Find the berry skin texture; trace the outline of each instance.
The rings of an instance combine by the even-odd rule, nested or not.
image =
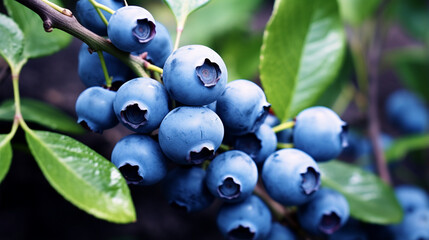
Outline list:
[[[230,150],[215,157],[211,162],[207,169],[207,175],[206,179],[207,187],[214,196],[228,202],[238,202],[243,200],[251,195],[256,185],[258,178],[258,171],[255,162],[244,152],[237,150]]]
[[[216,112],[222,120],[227,131],[235,135],[242,135],[247,133],[256,131],[266,118],[270,105],[266,100],[266,97],[262,89],[256,84],[248,80],[239,79],[228,83],[225,90],[217,100]]]
[[[115,98],[116,93],[98,86],[88,88],[81,93],[76,101],[75,110],[78,117],[78,123],[82,125],[86,128],[94,132],[98,133],[102,133],[104,130],[112,128],[118,124],[118,121],[113,110],[113,102]]]
[[[155,21],[150,12],[143,8],[138,6],[126,6],[117,10],[110,18],[107,29],[109,38],[114,46],[123,51],[128,52],[140,52],[146,47],[155,36],[156,32],[155,27],[156,29]]]
[[[200,211],[210,206],[213,202],[214,198],[208,190],[205,184],[206,171],[198,167],[185,168],[178,167],[168,172],[167,176],[163,181],[163,192],[165,197],[171,206],[185,210],[187,213]]]
[[[429,208],[422,208],[412,212],[404,215],[402,222],[396,225],[389,226],[389,230],[392,232],[392,236],[394,236],[394,240],[424,240],[429,239]]]
[[[266,239],[267,240],[295,240],[297,239],[295,235],[290,229],[283,225],[282,225],[278,222],[273,222],[271,228],[270,232]]]
[[[222,122],[215,112],[206,107],[200,107],[182,106],[174,109],[167,114],[163,120],[159,128],[159,143],[165,155],[174,162],[182,165],[199,164],[205,160],[213,157],[215,152],[219,147],[223,138],[224,130]]]
[[[133,53],[131,54],[135,55],[139,55],[144,52],[147,52],[147,56],[146,59],[155,65],[159,67],[163,68],[165,62],[172,52],[173,48],[172,40],[167,28],[162,24],[156,21],[156,35],[151,41],[142,51]]]
[[[269,234],[271,227],[271,212],[262,200],[258,197],[254,195],[251,195],[242,202],[236,203],[224,203],[219,210],[217,218],[217,224],[220,231],[227,239],[239,239],[260,240],[264,239]]]
[[[347,128],[347,124],[339,118],[339,116],[329,108],[317,106],[305,109],[298,114],[296,118],[296,123],[294,128],[293,139],[294,147],[303,151],[310,155],[312,157],[318,162],[324,162],[335,158],[342,152],[343,148],[347,146],[347,142],[345,134]]]
[[[165,177],[167,173],[167,163],[166,159],[158,145],[149,135],[132,134],[121,139],[115,146],[112,152],[111,161],[120,171],[129,184],[144,185],[151,185],[157,183]]]
[[[262,124],[254,133],[249,133],[244,135],[238,136],[235,140],[234,149],[240,150],[248,154],[258,165],[262,165],[266,158],[276,150],[277,146],[277,139],[276,135],[270,126],[266,124]]]
[[[86,87],[97,86],[106,86],[105,78],[97,52],[89,53],[88,44],[82,43],[79,53],[78,58],[78,74],[81,80]],[[103,55],[105,60],[109,75],[113,78],[111,83],[118,82],[123,82],[127,81],[130,73],[130,69],[118,59],[111,55],[103,51]]]
[[[343,195],[336,191],[331,189],[323,188],[317,192],[312,200],[298,208],[298,219],[302,227],[309,232],[318,235],[328,235],[332,234],[341,228],[347,221],[349,217],[349,206],[347,201]]]
[[[300,205],[309,201],[318,190],[320,185],[320,176],[319,169],[316,162],[306,153],[297,149],[290,148],[286,149],[282,149],[275,152],[266,159],[262,168],[262,180],[268,194],[276,201],[287,206]]]
[[[167,90],[173,99],[183,104],[187,105],[200,106],[209,104],[216,100],[224,90],[227,83],[227,69],[225,64],[221,57],[213,50],[205,46],[199,45],[188,45],[180,48],[173,52],[167,59],[164,65],[163,77],[163,81]]]
[[[76,16],[79,21],[82,25],[90,30],[95,33],[101,36],[107,36],[107,27],[105,23],[101,19],[94,7],[88,0],[79,0],[76,4]],[[113,10],[116,10],[124,6],[124,2],[120,0],[97,0],[97,2],[106,6]],[[101,10],[102,13],[109,22],[111,14]]]
[[[429,112],[426,108],[422,100],[418,98],[415,94],[406,90],[398,90],[390,95],[387,99],[386,104],[386,113],[388,118],[391,123],[404,133],[411,134],[424,133],[429,127]]]
[[[162,84],[153,79],[141,77],[142,78],[136,78],[129,81],[122,85],[118,90],[113,105],[115,113],[121,123],[131,130],[140,133],[149,133],[158,128],[162,120],[169,110],[168,107],[169,103],[168,94]]]
[[[403,185],[395,187],[395,194],[405,214],[407,214],[415,211],[422,208],[428,208],[429,210],[429,197],[427,193],[422,189],[416,186],[410,185]]]

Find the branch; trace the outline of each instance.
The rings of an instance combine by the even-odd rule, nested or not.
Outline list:
[[[368,111],[369,125],[369,133],[374,153],[376,165],[380,178],[384,180],[386,183],[391,184],[391,180],[384,153],[379,139],[380,131],[380,127],[378,115],[378,95],[380,61],[384,38],[386,34],[385,29],[382,28],[382,19],[383,13],[389,1],[383,1],[377,12],[376,22],[372,44],[368,53],[368,60],[367,60],[369,72],[369,102],[370,102]]]
[[[118,49],[108,40],[94,33],[82,26],[72,14],[67,14],[59,12],[45,3],[41,0],[16,0],[36,13],[41,17],[45,31],[49,32],[56,28],[68,33],[86,43],[93,51],[104,51],[111,54],[125,63],[129,67],[139,76],[145,76],[145,72],[143,68],[144,60],[136,56],[131,55]]]

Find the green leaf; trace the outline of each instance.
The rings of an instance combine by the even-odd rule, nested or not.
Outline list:
[[[4,4],[10,16],[15,20],[22,30],[25,38],[24,53],[28,58],[36,58],[52,54],[68,46],[72,39],[72,36],[60,30],[56,29],[49,33],[45,32],[41,18],[31,10],[14,0],[3,0]],[[59,0],[52,0],[52,2],[60,6],[64,4]]]
[[[192,14],[192,17],[188,19],[182,35],[181,42],[183,44],[193,44],[198,43],[218,47],[217,45],[230,38],[229,34],[236,33],[237,29],[245,30],[249,32],[255,30],[249,28],[249,24],[255,16],[255,13],[261,5],[262,0],[211,0],[210,3]],[[238,33],[242,38],[246,38],[248,34],[240,32]],[[235,67],[228,66],[228,73]],[[254,54],[253,49],[248,50],[249,54]],[[238,39],[237,46],[241,43]],[[259,54],[259,50],[255,52]],[[260,43],[258,47],[260,49]]]
[[[375,11],[377,7],[380,3],[380,0],[337,0],[339,4],[342,18],[347,22],[354,25],[358,25],[362,23],[363,21],[368,19]]]
[[[316,0],[312,1],[294,0],[276,0],[273,13],[266,28],[261,52],[260,75],[261,81],[266,93],[268,100],[272,105],[274,111],[281,120],[285,121],[299,112],[315,103],[318,98],[335,78],[342,63],[345,47],[345,36],[338,9],[337,2],[333,0]]]
[[[417,135],[407,136],[397,139],[395,139],[388,149],[385,151],[387,161],[390,162],[397,160],[403,159],[407,153],[416,150],[425,149],[429,147],[429,134],[425,134],[427,135]]]
[[[12,156],[12,150],[10,142],[10,140],[7,135],[3,134],[0,134],[0,181],[1,183],[9,170],[11,164]]]
[[[262,34],[251,34],[247,32],[239,31],[237,29],[227,33],[219,39],[219,43],[221,51],[219,53],[222,57],[228,67],[228,81],[232,81],[238,79],[254,79],[257,75],[258,71],[259,59],[259,55],[260,47],[262,43]]]
[[[23,66],[27,60],[23,54],[24,44],[24,39],[23,34],[18,25],[10,18],[0,13],[0,56],[2,56],[11,68],[13,74],[18,74]]]
[[[422,41],[427,42],[429,39],[429,29],[425,23],[429,22],[429,12],[428,14],[429,9],[426,1],[418,0],[407,0],[405,1],[399,0],[393,2],[395,5],[395,11],[396,17],[395,21],[399,19],[399,23],[403,26],[403,29],[409,33],[414,37]]]
[[[322,185],[336,190],[343,194],[349,203],[351,216],[362,221],[377,224],[391,224],[400,222],[402,219],[402,209],[395,196],[393,189],[372,173],[365,171],[358,167],[345,163],[334,160],[323,163],[319,163],[322,179]]]
[[[426,48],[421,46],[415,46],[391,51],[385,56],[385,60],[391,65],[393,70],[399,75],[399,79],[405,86],[419,95],[427,101],[429,101],[429,70],[429,55]]]
[[[189,14],[208,3],[211,0],[164,0],[164,1],[172,11],[175,16],[177,23],[178,28],[183,28],[186,20]]]
[[[55,133],[43,131],[34,131],[26,129],[26,137],[29,147],[44,175],[51,185],[66,199],[81,209],[99,218],[117,223],[127,223],[134,222],[136,218],[135,211],[127,184],[118,169],[109,161],[85,145],[67,136]]]
[[[75,134],[81,134],[85,132],[83,128],[78,124],[77,124],[75,119],[64,113],[59,109],[43,102],[32,99],[24,98],[21,101],[21,112],[24,119],[29,122],[33,122],[41,125],[50,129]],[[15,109],[13,100],[5,100],[0,106],[0,120],[12,121],[14,117]]]

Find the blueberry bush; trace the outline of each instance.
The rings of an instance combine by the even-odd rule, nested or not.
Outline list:
[[[70,239],[220,239],[429,239],[429,80],[429,0],[277,0],[273,1],[251,0],[166,0],[162,1],[112,0],[3,0],[0,17],[0,209],[1,235],[8,239],[27,239],[31,237]],[[30,217],[35,226],[23,221],[24,231],[15,226],[21,222],[6,214],[14,215],[13,192],[12,175],[25,168],[12,163],[26,164],[33,170],[32,158],[46,180],[62,199],[54,200],[66,205],[59,207],[49,206],[50,198],[37,195],[39,190],[19,189],[27,204],[41,198],[49,204],[41,212],[53,218]],[[69,90],[72,95],[71,108],[54,107],[51,101],[26,97],[28,91],[40,92],[43,80],[52,76],[58,78],[52,88],[66,84],[67,75],[74,76],[73,83],[83,90]],[[66,52],[60,69],[60,62],[51,61],[31,74],[22,74],[30,64]],[[31,84],[24,92],[20,84]],[[61,216],[62,209],[69,209]]]

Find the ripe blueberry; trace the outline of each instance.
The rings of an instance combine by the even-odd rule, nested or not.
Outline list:
[[[169,33],[166,27],[160,23],[156,21],[156,34],[155,36],[148,45],[144,47],[143,51],[133,53],[134,55],[138,55],[144,52],[147,52],[147,56],[146,59],[155,65],[159,67],[163,68],[166,60],[172,52],[173,47],[171,38]]]
[[[223,139],[224,129],[221,121],[215,112],[206,107],[198,107],[182,106],[174,109],[167,114],[163,120],[159,128],[159,143],[166,156],[176,163],[185,165],[202,163],[204,160],[212,158],[215,152],[219,147]]]
[[[169,100],[168,95],[163,85],[155,80],[150,78],[145,78],[136,78],[129,81],[122,85],[118,90],[113,105],[115,113],[120,122],[128,128],[133,131],[141,133],[149,133],[158,128],[162,120],[169,110],[168,107]]]
[[[422,133],[429,128],[429,113],[421,99],[419,98],[413,93],[406,90],[398,90],[390,95],[387,100],[386,105],[386,110],[388,118],[394,126],[398,127],[402,132],[411,134]]]
[[[207,169],[207,174],[206,181],[209,191],[215,196],[229,202],[235,202],[242,201],[246,198],[251,195],[256,185],[258,178],[258,173],[256,163],[245,153],[238,150],[230,150],[219,155],[214,158]]]
[[[78,58],[78,74],[81,80],[85,85],[86,87],[97,86],[106,86],[105,77],[101,65],[101,63],[97,53],[95,52],[91,54],[88,48],[88,44],[82,43],[79,53]],[[127,78],[130,73],[130,69],[118,59],[111,55],[103,51],[103,54],[107,69],[109,74],[112,78],[112,82],[123,83],[128,80]]]
[[[266,158],[277,149],[277,140],[276,135],[270,126],[266,125],[267,124],[262,124],[256,131],[239,136],[235,137],[234,149],[240,150],[248,154],[258,165],[262,165]]]
[[[232,134],[237,135],[242,135],[247,133],[256,131],[266,118],[270,105],[266,100],[266,97],[263,91],[259,86],[252,82],[247,80],[235,80],[228,83],[224,91],[218,99],[216,106],[216,112],[222,120],[226,130]]]
[[[117,125],[118,121],[114,113],[113,108],[113,102],[115,98],[116,93],[98,86],[88,88],[81,93],[78,98],[76,102],[75,108],[78,119],[78,123],[82,125],[86,128],[94,132],[101,133],[105,130],[113,127]]]
[[[227,239],[239,239],[260,240],[264,239],[268,235],[271,228],[271,212],[262,200],[258,197],[254,195],[251,195],[242,202],[234,203],[224,203],[220,209],[217,218],[217,224],[220,231]]]
[[[166,88],[172,98],[186,105],[197,105],[199,106],[209,104],[216,100],[224,90],[227,83],[227,69],[221,57],[214,51],[206,46],[198,45],[188,45],[180,48],[173,52],[167,59],[164,66],[163,79]]]
[[[309,232],[317,235],[332,234],[338,230],[342,226],[346,223],[349,217],[349,206],[347,201],[343,195],[336,191],[331,189],[323,188],[317,192],[312,200],[298,207],[298,219],[302,227]]]
[[[405,213],[410,213],[417,210],[417,209],[424,208],[429,208],[429,197],[427,193],[422,189],[416,186],[408,185],[401,185],[396,187],[395,188],[395,194],[397,198]]]
[[[167,173],[167,162],[157,142],[154,141],[150,136],[138,134],[132,134],[121,139],[115,146],[112,152],[111,161],[120,171],[129,184],[147,185],[151,185],[156,183],[163,179]]]
[[[296,118],[296,123],[293,132],[293,139],[294,147],[305,152],[319,162],[328,161],[338,156],[347,144],[346,134],[347,124],[343,121],[340,118],[337,114],[330,109],[325,107],[318,106],[306,109],[299,113]]]
[[[103,36],[107,36],[107,27],[105,23],[101,19],[93,5],[87,0],[79,0],[76,4],[76,16],[80,23],[85,27],[97,34]],[[106,6],[113,10],[116,10],[124,6],[124,2],[120,0],[97,0],[97,2]],[[102,13],[109,22],[111,14],[101,10]]]
[[[291,149],[282,149],[275,152],[268,157],[263,164],[262,173],[261,172],[263,182],[267,192],[273,199],[282,204],[290,206],[291,205],[300,205],[310,200],[319,188],[320,184],[320,176],[319,169],[315,161],[307,154],[297,149],[289,148]]]
[[[181,167],[178,167],[168,172],[166,177],[163,181],[163,193],[169,204],[180,209],[184,209],[187,212],[194,212],[202,210],[210,206],[214,199],[214,198],[208,190],[205,183],[206,171],[198,167],[185,168]]]
[[[126,6],[117,10],[110,18],[107,29],[109,38],[113,44],[119,49],[126,52],[141,52],[146,46],[155,36],[156,32],[155,27],[156,29],[155,21],[152,15],[144,8],[137,6]]]
[[[278,222],[273,222],[271,228],[270,232],[266,239],[267,240],[295,240],[297,239],[295,235],[290,229],[283,225]]]

